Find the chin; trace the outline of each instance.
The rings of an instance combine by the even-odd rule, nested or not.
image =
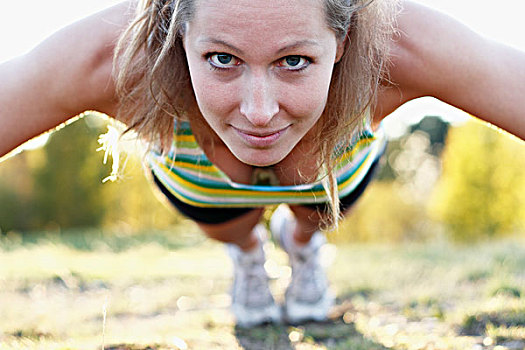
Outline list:
[[[266,167],[274,165],[282,161],[288,154],[278,154],[274,151],[266,150],[257,150],[255,151],[234,153],[235,157],[244,163],[252,166],[261,167]]]

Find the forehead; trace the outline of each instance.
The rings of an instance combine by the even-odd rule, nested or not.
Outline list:
[[[218,37],[238,41],[249,41],[253,43],[267,44],[271,42],[279,45],[280,41],[293,40],[315,39],[322,40],[327,34],[332,32],[326,23],[324,9],[322,0],[196,0],[195,13],[189,25],[190,32],[200,36]]]

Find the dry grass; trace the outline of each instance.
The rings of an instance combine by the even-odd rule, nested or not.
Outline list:
[[[467,246],[452,246],[445,243],[391,246],[381,245],[347,245],[338,247],[337,256],[328,269],[339,299],[331,322],[296,326],[272,325],[246,330],[236,328],[228,309],[231,266],[222,245],[200,239],[193,227],[185,227],[188,236],[157,233],[149,236],[121,236],[86,232],[57,236],[42,235],[31,238],[18,236],[4,237],[0,246],[0,349],[102,349],[104,305],[107,311],[104,338],[105,349],[450,349],[516,349],[524,347],[525,319],[525,246],[523,241],[512,240]],[[269,245],[268,254],[271,260],[266,267],[272,278],[272,288],[277,298],[281,300],[290,272],[283,253]],[[327,259],[334,256],[333,246],[325,251]]]

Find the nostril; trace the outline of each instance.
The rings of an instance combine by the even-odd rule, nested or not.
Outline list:
[[[278,107],[276,108],[264,108],[259,109],[251,108],[244,108],[246,109],[241,108],[240,112],[245,118],[249,120],[251,124],[258,126],[264,126],[270,123],[273,118],[278,112]]]
[[[241,104],[240,109],[240,113],[246,118],[254,125],[259,126],[264,126],[268,124],[278,112],[279,108],[278,104],[275,100],[271,99],[266,99],[268,100],[257,103],[256,101],[246,101]]]

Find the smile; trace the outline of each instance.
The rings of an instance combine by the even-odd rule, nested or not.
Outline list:
[[[250,145],[254,147],[261,148],[268,147],[275,143],[285,132],[290,126],[277,130],[273,131],[257,131],[243,130],[232,126],[232,127],[242,139]]]

